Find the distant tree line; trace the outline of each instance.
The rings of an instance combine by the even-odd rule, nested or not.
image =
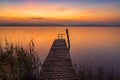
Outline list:
[[[5,45],[2,45],[2,43],[0,43],[0,80],[37,80],[39,79],[38,74],[39,76],[39,67],[41,64],[40,60],[37,54],[36,53],[33,40],[31,40],[26,50],[26,47],[25,49],[23,45],[15,45],[11,43],[12,44],[9,44],[6,39],[5,41]]]

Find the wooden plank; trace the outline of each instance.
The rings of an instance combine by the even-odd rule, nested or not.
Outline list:
[[[56,39],[53,43],[53,44],[49,53],[44,63],[40,72],[40,80],[77,80],[77,79],[74,68],[73,67],[69,51],[67,48],[66,42],[65,39]]]

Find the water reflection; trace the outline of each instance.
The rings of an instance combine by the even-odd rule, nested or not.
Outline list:
[[[120,32],[120,28],[118,27],[111,27],[107,28],[103,27],[68,27],[70,32],[71,51],[71,55],[73,60],[73,62],[77,62],[79,64],[85,62],[83,61],[87,61],[91,60],[97,63],[99,62],[100,63],[114,66],[117,69],[119,69],[120,65],[119,63],[120,53],[120,35],[119,37]],[[57,34],[60,33],[65,33],[65,27],[5,27],[1,27],[0,30],[0,39],[3,44],[3,40],[4,42],[5,36],[7,38],[9,42],[11,42],[24,45],[25,46],[29,43],[31,39],[33,39],[35,43],[37,51],[40,56],[42,60],[44,60],[48,53],[53,41],[57,38]],[[66,36],[63,37],[66,38]]]

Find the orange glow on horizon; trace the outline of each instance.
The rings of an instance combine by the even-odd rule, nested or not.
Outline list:
[[[27,22],[25,21],[32,22],[45,22],[54,21],[59,22],[64,21],[62,22],[68,21],[69,23],[69,20],[80,22],[104,22],[115,21],[119,21],[120,19],[119,15],[120,11],[114,11],[112,8],[112,10],[100,8],[98,11],[98,8],[82,10],[78,9],[71,8],[67,8],[56,6],[40,6],[32,4],[26,4],[21,7],[17,6],[19,7],[13,6],[8,6],[0,8],[1,9],[0,18],[1,18],[0,21],[2,22],[6,21],[11,22]],[[31,18],[37,18],[35,19],[31,20],[33,19]]]

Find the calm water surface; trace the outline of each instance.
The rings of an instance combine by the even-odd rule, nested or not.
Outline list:
[[[71,47],[71,51],[70,52],[73,63],[75,62],[79,65],[85,63],[83,62],[87,62],[91,61],[98,64],[101,64],[114,67],[116,70],[120,72],[120,68],[119,70],[120,64],[120,27],[68,27],[70,36]],[[35,43],[36,47],[36,49],[42,61],[43,59],[43,62],[47,55],[54,40],[55,39],[57,38],[58,33],[62,33],[65,34],[65,27],[0,27],[0,40],[3,44],[6,37],[8,41],[17,44],[21,44],[25,46],[29,43],[31,39],[33,39]],[[64,37],[66,40],[66,35]]]

